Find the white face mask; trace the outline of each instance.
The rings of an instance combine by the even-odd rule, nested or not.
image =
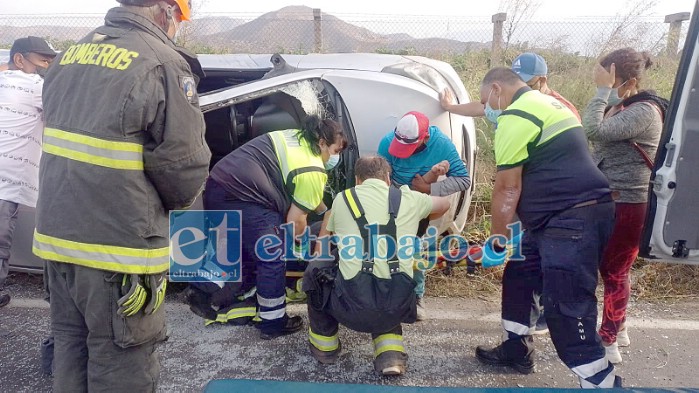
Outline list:
[[[624,81],[620,86],[611,89],[610,95],[608,99],[608,104],[609,106],[613,106],[617,105],[622,102],[624,98],[619,96],[619,88],[623,86],[628,81]]]
[[[338,154],[333,154],[335,155],[330,155],[328,160],[325,164],[325,169],[327,170],[331,170],[338,164],[340,159],[340,155]]]
[[[175,32],[173,38],[172,37],[173,42],[177,42],[181,34],[181,22],[177,22],[174,17],[171,19],[174,25]]]

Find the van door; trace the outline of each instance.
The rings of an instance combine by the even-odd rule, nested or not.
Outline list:
[[[699,264],[699,88],[699,60],[697,14],[699,2],[694,10],[677,74],[663,133],[659,146],[649,192],[649,206],[640,253],[642,257],[663,262],[690,264]]]

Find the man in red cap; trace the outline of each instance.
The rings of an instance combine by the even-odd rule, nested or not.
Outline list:
[[[431,126],[428,118],[422,113],[415,111],[407,112],[398,122],[395,129],[387,134],[381,141],[378,148],[378,154],[386,158],[392,167],[391,180],[395,186],[409,185],[411,189],[435,196],[446,196],[469,189],[471,182],[468,171],[452,141],[435,126]],[[426,316],[422,299],[425,291],[425,277],[423,271],[415,271],[414,278],[417,284],[416,288],[418,320],[424,320]],[[430,221],[424,219],[418,230],[418,236],[424,235]],[[441,175],[447,175],[444,179],[438,180]]]

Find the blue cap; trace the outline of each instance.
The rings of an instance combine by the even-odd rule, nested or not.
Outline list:
[[[545,60],[540,55],[529,52],[520,55],[513,61],[511,69],[526,83],[537,76],[546,76],[548,69]]]

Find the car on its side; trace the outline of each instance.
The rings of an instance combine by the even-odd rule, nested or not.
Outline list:
[[[314,114],[338,120],[349,135],[350,147],[343,152],[340,163],[329,175],[325,198],[328,206],[336,193],[354,184],[353,165],[360,155],[375,154],[380,140],[385,134],[393,130],[398,119],[411,110],[421,111],[453,141],[471,175],[475,177],[476,137],[473,119],[445,112],[439,105],[438,92],[449,88],[460,103],[469,102],[469,96],[456,71],[447,63],[423,57],[364,53],[312,55],[248,54],[199,55],[206,77],[199,82],[200,105],[206,121],[206,140],[212,152],[211,166],[230,152],[257,136],[276,130],[299,128],[305,115]],[[21,205],[12,248],[11,269],[40,272],[43,264],[31,251],[34,222],[34,209]],[[460,233],[465,224],[474,186],[467,191],[453,195],[451,210],[435,224],[441,232]],[[7,51],[0,51],[0,62],[7,61]],[[199,200],[193,208],[202,207]]]

